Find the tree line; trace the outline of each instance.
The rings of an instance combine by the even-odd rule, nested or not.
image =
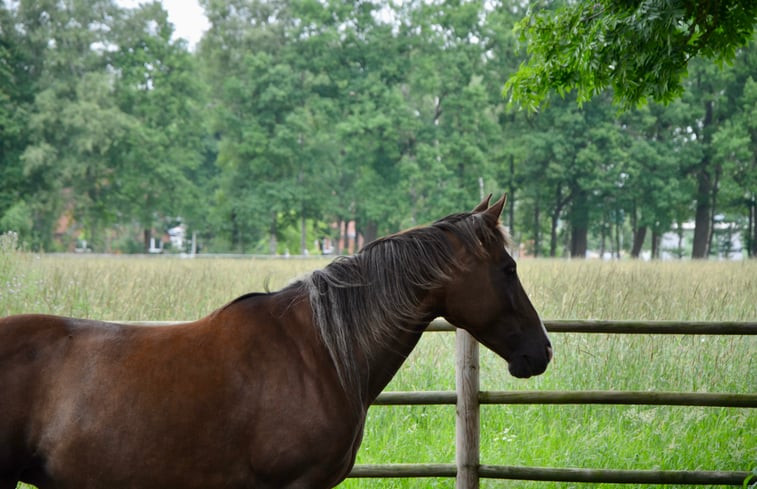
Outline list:
[[[84,237],[95,251],[143,251],[154,234],[181,221],[196,234],[205,252],[315,252],[313,241],[337,233],[335,223],[354,220],[365,240],[475,206],[482,191],[509,194],[504,222],[527,254],[538,256],[585,256],[588,249],[637,256],[644,248],[659,257],[662,234],[694,222],[693,238],[679,254],[703,258],[717,252],[717,224],[724,221],[740,233],[750,256],[757,254],[757,53],[754,40],[734,53],[733,62],[722,66],[693,58],[679,99],[618,110],[609,91],[579,101],[570,93],[533,112],[509,106],[502,87],[527,59],[526,45],[513,27],[528,14],[522,1],[461,1],[200,0],[211,26],[195,49],[175,38],[165,10],[156,2],[125,9],[112,0],[23,0],[0,3],[0,232],[14,230],[34,250],[59,250]]]

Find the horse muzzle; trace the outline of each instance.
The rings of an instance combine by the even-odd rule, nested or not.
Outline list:
[[[520,353],[513,355],[508,363],[508,369],[511,375],[517,378],[527,378],[541,374],[545,371],[553,356],[552,346],[548,344],[543,352],[539,354],[524,353]]]

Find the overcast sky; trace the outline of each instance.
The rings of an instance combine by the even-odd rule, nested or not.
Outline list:
[[[183,38],[189,42],[190,48],[194,49],[195,46],[199,41],[204,31],[208,29],[209,25],[202,9],[196,0],[160,0],[168,14],[169,20],[175,27],[174,37]],[[144,2],[139,0],[117,0],[117,3],[125,7],[133,8]]]

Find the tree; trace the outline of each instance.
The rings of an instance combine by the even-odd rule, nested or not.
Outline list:
[[[119,207],[118,188],[118,175],[138,127],[136,120],[118,110],[108,75],[90,72],[75,82],[76,91],[72,99],[60,98],[49,88],[37,96],[29,125],[34,143],[26,148],[22,156],[26,174],[40,179],[51,202],[59,204],[50,208],[52,218],[57,219],[63,211],[69,211],[80,223],[86,239],[100,248],[105,246],[104,229],[116,221]]]
[[[286,104],[285,90],[288,82],[280,78],[286,66],[280,66],[273,54],[285,44],[279,21],[281,2],[262,3],[257,1],[233,0],[229,1],[206,1],[202,3],[211,26],[199,45],[199,59],[212,99],[213,110],[210,114],[210,127],[217,142],[218,152],[215,164],[219,171],[214,195],[212,219],[213,233],[227,242],[225,248],[243,252],[255,249],[280,210],[283,197],[273,190],[284,187],[273,173],[275,169],[266,166],[267,150],[278,110]]]
[[[171,40],[173,29],[162,6],[156,2],[124,11],[113,31],[111,41],[117,47],[107,54],[110,66],[116,74],[114,96],[120,110],[134,121],[133,144],[126,148],[123,156],[125,163],[117,171],[121,211],[142,226],[144,251],[149,249],[152,229],[157,219],[169,217],[185,219],[204,215],[198,204],[201,183],[190,178],[201,162],[205,139],[202,115],[204,96],[200,80],[195,74],[195,64],[184,42]],[[194,228],[201,226],[195,221]]]
[[[195,54],[171,38],[171,26],[158,2],[124,10],[109,0],[23,0],[0,4],[0,226],[23,228],[47,249],[60,216],[67,213],[95,246],[105,246],[114,229],[147,232],[169,217],[181,217],[210,240],[206,249],[266,252],[305,251],[315,237],[334,236],[334,223],[356,220],[357,230],[369,239],[469,206],[479,192],[509,191],[509,208],[504,220],[530,253],[583,256],[589,248],[639,255],[651,240],[652,255],[659,255],[659,237],[674,223],[696,219],[695,255],[707,255],[721,237],[713,224],[721,216],[745,230],[752,250],[757,242],[757,205],[755,201],[754,44],[737,49],[734,65],[719,70],[711,61],[687,57],[688,78],[678,78],[686,93],[670,102],[616,113],[609,93],[586,100],[601,89],[581,93],[580,74],[562,73],[561,90],[579,89],[538,112],[506,111],[500,83],[524,60],[512,25],[524,15],[525,3],[506,0],[475,2],[413,0],[408,2],[313,0],[202,0],[211,25]],[[669,37],[673,61],[686,33],[701,59],[713,46],[733,41],[740,28],[722,34],[715,26],[752,7],[716,2],[726,14],[711,17],[713,1],[704,6],[700,18],[686,20],[686,9],[659,10],[660,2],[600,2],[562,4],[567,17],[552,18],[558,7],[533,12],[520,31],[547,35],[547,20],[575,27],[577,37],[563,36],[544,62],[562,70],[620,56],[619,48],[636,49],[639,59],[601,66],[612,88],[617,74],[629,77],[643,68],[654,76],[638,79],[649,90],[665,66],[650,58]],[[666,38],[659,29],[667,20],[676,26]],[[566,49],[583,49],[575,60]],[[636,46],[637,37],[654,46]],[[619,44],[606,36],[622,34]]]
[[[675,144],[676,139],[674,134],[678,127],[671,118],[671,113],[675,107],[666,108],[659,104],[651,104],[636,110],[624,113],[620,119],[623,130],[623,140],[619,146],[623,148],[623,171],[618,194],[630,219],[632,235],[631,257],[639,258],[648,230],[652,230],[651,249],[653,258],[659,258],[659,242],[662,234],[668,230],[676,214],[677,209],[688,204],[687,196],[691,194],[691,189],[686,179],[679,178],[686,167],[685,151]]]
[[[607,0],[583,1],[551,4],[549,8],[534,9],[517,25],[527,43],[530,59],[507,81],[505,89],[515,101],[534,110],[546,100],[551,89],[562,95],[576,89],[578,103],[584,102],[606,88],[612,88],[614,101],[627,109],[650,100],[667,102],[681,95],[689,63],[694,58],[701,57],[721,63],[733,61],[737,51],[751,39],[757,19],[757,1],[723,0],[704,2],[693,0]]]
[[[31,205],[35,223],[35,230],[41,237],[41,246],[49,247],[54,224],[65,210],[80,222],[88,240],[104,243],[103,231],[115,218],[115,187],[114,170],[125,151],[129,133],[134,129],[133,120],[121,113],[115,105],[111,77],[107,71],[103,52],[109,44],[109,22],[118,12],[111,0],[78,0],[69,2],[19,2],[17,15],[28,39],[27,49],[39,57],[26,69],[36,69],[34,100],[29,109],[28,142],[21,156],[24,174],[34,195]]]
[[[523,131],[521,144],[526,148],[524,155],[525,163],[522,170],[524,188],[521,193],[529,198],[529,216],[523,216],[522,226],[530,229],[535,246],[534,253],[539,254],[542,250],[542,220],[548,221],[549,239],[548,254],[554,256],[558,255],[560,224],[564,223],[569,241],[566,247],[571,257],[585,257],[588,248],[591,223],[596,222],[603,209],[601,203],[608,200],[608,194],[616,192],[623,159],[619,152],[620,127],[607,112],[600,100],[595,100],[581,108],[577,107],[573,100],[563,100],[553,105],[532,119],[530,131]]]
[[[515,226],[516,206],[520,205],[520,192],[525,184],[519,174],[526,163],[524,156],[529,149],[518,143],[523,132],[528,130],[525,116],[512,111],[507,111],[501,95],[502,76],[508,77],[516,71],[518,66],[523,60],[523,54],[519,48],[516,34],[513,29],[516,20],[522,18],[526,7],[518,2],[502,1],[491,10],[485,9],[485,15],[481,29],[482,57],[485,61],[482,72],[492,118],[497,122],[499,129],[491,141],[490,160],[494,171],[492,177],[496,183],[508,193],[507,217],[503,219],[512,235],[517,240],[521,230]]]
[[[22,40],[15,29],[15,15],[0,2],[0,219],[17,204],[24,205],[21,194],[24,187],[24,181],[22,167],[19,157],[26,143],[24,127],[26,123],[25,105],[29,102],[29,84],[25,83],[23,68],[25,64],[23,52]],[[9,230],[19,231],[18,228],[9,229],[8,227],[0,225],[0,233]],[[12,220],[18,226],[19,222],[17,217]],[[23,240],[31,237],[22,235]]]
[[[683,167],[683,172],[692,179],[695,227],[692,248],[692,258],[706,258],[711,254],[715,220],[719,209],[723,207],[721,191],[730,176],[723,171],[732,159],[726,148],[725,132],[721,132],[718,142],[714,135],[738,121],[746,100],[743,95],[748,78],[754,69],[754,61],[750,62],[751,49],[740,50],[740,62],[726,69],[720,70],[708,63],[701,61],[692,64],[692,75],[686,82],[686,91],[680,102],[673,105],[670,109],[677,109],[676,139],[681,151],[680,159],[687,162]]]
[[[205,2],[205,8],[212,26],[200,45],[200,56],[215,99],[212,126],[218,140],[218,164],[220,171],[216,195],[218,206],[215,216],[217,232],[236,250],[265,250],[264,240],[267,234],[269,252],[276,253],[283,228],[298,224],[304,231],[306,219],[321,218],[325,207],[333,207],[334,180],[337,174],[333,169],[338,147],[326,134],[334,132],[338,111],[330,101],[339,87],[330,79],[339,63],[330,60],[338,34],[330,12],[319,2],[262,2],[246,0],[233,0],[224,2]],[[306,238],[300,237],[300,252],[306,245]]]
[[[505,184],[496,180],[502,173],[504,136],[498,124],[501,98],[491,96],[491,72],[500,60],[496,56],[501,54],[501,32],[493,29],[486,19],[489,13],[480,2],[460,2],[448,1],[432,5],[425,2],[414,2],[397,11],[397,16],[403,19],[400,43],[408,47],[402,50],[409,58],[405,81],[399,85],[412,115],[408,136],[398,142],[404,149],[402,164],[405,198],[411,202],[412,223],[426,221],[446,212],[452,212],[470,204],[470,198],[481,191],[479,182],[483,182],[486,191],[501,191]]]
[[[728,83],[723,91],[730,100],[727,119],[715,129],[712,140],[714,158],[721,163],[720,195],[719,200],[718,213],[723,213],[733,221],[740,224],[745,252],[751,257],[757,256],[757,85],[754,78],[757,67],[757,43],[753,42],[746,48],[741,50],[728,78]]]

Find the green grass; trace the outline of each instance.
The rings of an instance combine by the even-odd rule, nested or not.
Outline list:
[[[747,409],[646,406],[534,406],[482,406],[481,461],[486,464],[633,469],[752,470],[757,464],[757,414]],[[39,312],[106,319],[139,320],[195,319],[243,293],[264,288],[267,282],[273,291],[306,271],[326,265],[325,260],[260,260],[64,257],[0,253],[0,314]],[[558,319],[721,320],[757,320],[757,262],[657,263],[524,260],[519,264],[522,281],[542,317]],[[662,390],[708,392],[754,392],[757,386],[756,337],[552,334],[556,359],[544,375],[524,381],[509,377],[503,361],[483,348],[481,356],[481,385],[484,390]],[[372,407],[357,463],[452,463],[454,459],[454,406],[403,407]],[[427,334],[387,389],[391,390],[454,390],[454,336],[447,333]],[[401,488],[454,487],[452,479],[387,479],[383,480],[348,480],[340,488]],[[598,484],[564,484],[483,480],[483,488],[606,487]]]

